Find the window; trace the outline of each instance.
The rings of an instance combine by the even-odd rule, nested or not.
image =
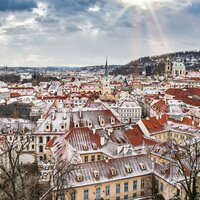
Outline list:
[[[88,162],[88,156],[85,156],[84,159],[85,162]]]
[[[43,143],[43,137],[39,137],[39,143]]]
[[[39,146],[39,152],[42,153],[43,151],[43,146]]]
[[[98,155],[97,158],[97,160],[101,160],[101,155]]]
[[[32,145],[31,148],[34,149],[34,145]]]
[[[124,200],[128,200],[128,195],[124,195]]]
[[[84,190],[84,200],[88,200],[88,190]]]
[[[116,200],[120,200],[120,197],[116,197]]]
[[[133,181],[133,190],[136,190],[137,188],[137,181]]]
[[[76,200],[76,194],[77,193],[73,192],[71,194],[71,200]]]
[[[142,179],[141,182],[141,188],[144,189],[145,183],[144,179]]]
[[[65,194],[62,190],[62,192],[60,192],[60,200],[65,200]]]
[[[163,183],[160,183],[160,191],[163,192]]]
[[[34,136],[32,136],[32,141],[34,141]]]
[[[95,156],[93,154],[91,157],[91,161],[95,161]]]
[[[120,184],[116,184],[116,193],[120,193]]]
[[[101,198],[101,188],[96,188],[96,200],[100,200]]]
[[[124,192],[128,192],[128,182],[125,182],[124,185]]]
[[[110,186],[106,186],[106,196],[110,195]]]

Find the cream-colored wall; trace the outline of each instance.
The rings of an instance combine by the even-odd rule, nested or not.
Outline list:
[[[141,179],[145,179],[145,181],[149,181],[148,176],[142,176],[144,177],[139,177],[126,179],[115,181],[98,184],[81,187],[74,188],[74,190],[72,191],[76,192],[76,199],[79,200],[84,200],[84,190],[88,190],[88,194],[89,200],[93,200],[96,199],[96,188],[100,187],[101,189],[101,197],[104,199],[108,199],[113,200],[111,199],[116,199],[116,197],[124,198],[124,195],[128,195],[128,197],[133,197],[133,193],[137,193],[137,196],[141,196],[141,191],[142,191],[146,192],[145,187],[143,190],[141,187]],[[108,196],[106,196],[106,186],[109,185],[110,187],[110,195]],[[127,182],[128,182],[128,192],[124,192],[124,183]],[[120,193],[116,194],[116,184],[120,184]],[[133,190],[133,181],[134,181],[137,180],[137,189],[135,190]],[[66,191],[66,200],[70,200],[70,196]]]
[[[88,162],[92,162],[92,156],[95,156],[95,160],[93,161],[97,161],[98,160],[98,156],[100,156],[100,160],[105,160],[107,158],[111,158],[105,154],[101,152],[96,152],[98,153],[90,153],[80,154],[82,161],[85,162],[85,156],[88,156]]]
[[[163,157],[158,156],[160,155],[150,154],[150,158],[152,159],[157,163],[166,165],[167,164],[170,162],[169,160]]]
[[[173,139],[177,141],[179,144],[183,142],[187,139],[190,139],[194,136],[190,135],[184,133],[172,131],[168,132],[170,131],[166,131],[166,132],[159,133],[152,135],[155,136],[156,140],[158,140],[162,142],[166,142]]]

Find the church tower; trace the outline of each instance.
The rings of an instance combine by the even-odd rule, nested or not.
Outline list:
[[[165,68],[165,76],[166,78],[171,76],[172,72],[172,64],[169,58],[166,59]]]
[[[103,88],[102,93],[103,95],[107,93],[110,94],[111,93],[110,82],[108,68],[107,58],[106,57],[106,62],[104,75],[103,80]]]

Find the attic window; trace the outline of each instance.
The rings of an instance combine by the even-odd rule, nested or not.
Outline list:
[[[110,170],[112,176],[116,176],[117,174],[117,170],[113,167],[111,167]]]
[[[84,151],[88,150],[88,148],[87,144],[83,144],[83,149]]]
[[[160,147],[157,147],[155,150],[156,154],[157,153],[160,151]]]
[[[111,117],[111,124],[114,125],[115,123],[115,118],[113,117]]]
[[[130,165],[126,165],[125,168],[127,173],[132,173],[133,170],[131,166]]]
[[[76,176],[76,181],[79,182],[83,181],[83,175],[81,173],[77,173]]]
[[[97,145],[98,144],[94,143],[93,142],[92,147],[94,150],[97,150]]]
[[[64,129],[64,125],[61,125],[61,129]]]
[[[142,170],[146,170],[147,168],[146,169],[146,164],[144,163],[139,163],[139,165],[141,169]]]
[[[99,171],[95,170],[94,169],[93,174],[95,179],[99,179],[100,176]]]

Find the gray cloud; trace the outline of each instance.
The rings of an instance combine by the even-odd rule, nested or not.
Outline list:
[[[29,0],[1,0],[0,5],[0,11],[16,11],[31,10],[33,8],[37,7],[37,5],[35,1]]]
[[[121,0],[56,0],[43,0],[27,1],[14,1],[18,3],[33,2],[33,6],[30,6],[25,9],[3,9],[10,12],[0,12],[0,44],[1,46],[0,65],[35,65],[39,66],[48,65],[83,65],[103,64],[106,54],[109,58],[110,63],[117,64],[124,64],[134,58],[145,55],[158,54],[185,48],[192,49],[194,45],[191,44],[200,42],[198,38],[200,31],[198,28],[198,23],[194,20],[199,6],[198,0],[195,4],[195,8],[191,6],[186,7],[186,0],[183,0],[184,4],[181,4],[181,0],[165,0],[165,2],[172,2],[169,6],[165,5],[153,7],[154,17],[149,9],[138,8],[138,6],[130,6],[128,7],[121,3]],[[182,8],[172,9],[175,4]],[[187,45],[181,41],[188,41]],[[195,14],[193,16],[193,9]]]

